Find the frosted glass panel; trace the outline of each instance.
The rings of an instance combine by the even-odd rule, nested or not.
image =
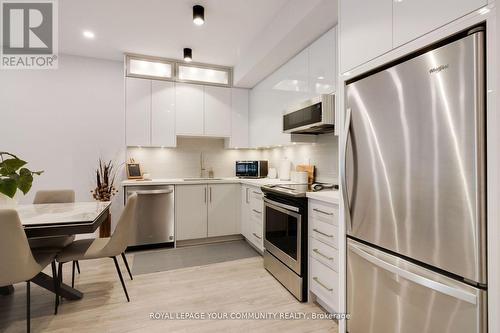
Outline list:
[[[145,60],[131,59],[129,61],[129,73],[131,74],[148,76],[168,78],[172,78],[172,65],[167,63],[149,61]]]
[[[178,78],[181,80],[197,81],[210,83],[221,84],[229,84],[229,72],[224,70],[210,69],[198,67],[188,66],[179,65],[178,70]]]

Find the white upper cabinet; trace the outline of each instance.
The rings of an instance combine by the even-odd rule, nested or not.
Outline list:
[[[410,0],[406,1],[394,1],[393,5],[394,43],[393,47],[399,46],[431,31],[475,10],[487,4],[487,0]]]
[[[218,137],[229,137],[231,133],[231,88],[226,88],[211,86],[204,86],[204,135]]]
[[[151,101],[152,105],[151,110],[151,142],[152,146],[175,147],[176,145],[175,118],[175,88],[173,82],[159,81],[152,81],[152,96]]]
[[[339,12],[340,30],[340,72],[344,73],[355,67],[364,63],[392,49],[393,28],[392,25],[392,12],[393,0],[340,0]],[[420,0],[408,0],[408,2],[416,2]]]
[[[339,0],[339,14],[340,72],[344,73],[389,51],[443,26],[488,4],[488,0]]]
[[[309,90],[311,97],[321,94],[330,94],[335,92],[336,82],[337,78],[336,73],[336,29],[334,28],[327,32],[312,44],[309,48],[309,60],[308,64],[309,70]]]
[[[146,146],[150,145],[151,135],[150,127],[151,123],[151,80],[132,78],[126,78],[126,142],[127,146]]]
[[[176,131],[177,135],[185,135],[189,136],[204,135],[204,91],[203,86],[190,84],[176,83],[175,85],[176,107]]]
[[[227,148],[249,148],[249,124],[248,120],[249,114],[249,89],[233,88],[231,90],[231,133]]]

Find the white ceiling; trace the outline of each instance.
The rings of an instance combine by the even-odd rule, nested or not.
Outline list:
[[[279,64],[259,64],[251,59],[257,56],[251,52],[257,47],[260,51],[259,62],[262,63],[262,54],[269,57],[280,43],[301,23],[301,18],[283,14],[298,6],[305,13],[326,5],[336,9],[336,0],[164,0],[59,0],[59,52],[69,54],[116,60],[123,60],[123,52],[129,52],[176,59],[182,59],[182,48],[187,47],[193,48],[193,61],[230,66],[241,67],[244,79],[241,86],[252,86],[282,63],[299,51],[326,30],[325,26],[332,27],[336,21],[336,10],[329,19],[319,21],[312,20],[303,28],[311,32],[305,36],[301,33],[291,40],[296,47],[287,46],[285,54],[277,57]],[[195,3],[205,6],[205,25],[195,26],[192,22],[192,7]],[[82,35],[83,30],[89,30],[95,33],[95,40],[85,39]],[[267,36],[266,43],[262,43],[263,36]],[[247,74],[250,70],[252,74],[250,78]],[[281,25],[276,24],[283,20]]]

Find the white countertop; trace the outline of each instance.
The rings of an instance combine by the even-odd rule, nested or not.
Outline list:
[[[325,202],[333,204],[339,204],[339,191],[337,190],[322,190],[324,191],[316,192],[308,192],[306,195],[308,198]]]
[[[204,179],[202,180],[189,180],[187,181],[181,178],[165,179],[139,180],[128,180],[122,181],[121,186],[135,186],[158,185],[171,185],[208,184],[206,183],[215,184],[225,184],[229,183],[242,184],[254,186],[260,186],[268,184],[291,184],[294,182],[288,181],[284,181],[277,179],[262,178],[258,179],[244,179],[233,177],[228,178],[218,178],[211,180]]]

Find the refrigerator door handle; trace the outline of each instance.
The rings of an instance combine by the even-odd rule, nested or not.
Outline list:
[[[364,259],[377,266],[383,269],[399,276],[405,279],[422,286],[461,300],[476,305],[477,303],[477,296],[468,292],[432,280],[412,272],[403,269],[391,264],[368,253],[363,250],[356,245],[350,244],[349,249]]]
[[[344,130],[343,155],[343,161],[341,164],[341,189],[343,198],[344,208],[344,212],[346,223],[349,227],[349,231],[352,231],[353,225],[352,227],[352,222],[350,214],[350,208],[348,195],[347,190],[347,179],[346,171],[347,149],[352,112],[351,108],[346,108],[346,116]]]

